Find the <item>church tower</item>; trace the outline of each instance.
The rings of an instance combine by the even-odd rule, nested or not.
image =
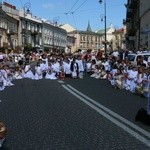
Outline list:
[[[92,32],[91,25],[90,27],[90,22],[88,21],[87,31],[86,29],[87,32]]]

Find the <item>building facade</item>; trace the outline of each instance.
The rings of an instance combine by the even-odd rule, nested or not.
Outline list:
[[[140,17],[139,15],[140,19],[140,35],[141,33],[140,38],[140,45],[144,48],[150,50],[150,1],[140,0]]]
[[[150,49],[150,44],[149,40],[150,36],[150,1],[144,0],[128,0],[126,6],[127,10],[125,24],[126,22],[127,31],[126,35],[127,47],[131,49]]]
[[[112,47],[113,50],[126,49],[125,36],[125,28],[121,28],[119,29],[114,31],[113,33],[113,37],[111,41]]]
[[[33,16],[29,9],[24,6],[24,8],[20,10],[17,10],[16,7],[8,3],[4,2],[0,5],[1,6],[0,11],[0,46],[3,47],[3,45],[7,49],[9,48],[13,50],[15,47],[19,47],[19,51],[30,50],[41,50],[39,51],[47,50],[51,50],[64,51],[67,45],[67,31],[61,28],[57,26],[59,25],[54,24],[49,21],[40,18],[36,16]]]
[[[18,20],[13,17],[12,17],[6,13],[5,12],[2,7],[2,4],[0,7],[0,45],[1,49],[6,50],[11,49],[15,49],[18,45]]]
[[[45,20],[45,21],[42,22],[42,37],[43,49],[49,49],[51,51],[55,51],[59,52],[60,50],[60,52],[65,51],[65,49],[67,45],[67,31],[61,28],[56,25],[52,25],[50,22]]]

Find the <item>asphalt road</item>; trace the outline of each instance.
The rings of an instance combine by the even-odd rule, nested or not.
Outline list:
[[[62,81],[54,80],[43,80],[37,81],[26,79],[14,81],[15,85],[7,88],[3,91],[0,92],[0,120],[6,124],[7,130],[7,135],[3,150],[142,150],[140,149],[149,150],[150,148],[150,127],[149,127],[133,120],[139,108],[146,107],[147,100],[124,90],[117,90],[111,87],[109,82],[86,77],[83,79],[66,79]]]

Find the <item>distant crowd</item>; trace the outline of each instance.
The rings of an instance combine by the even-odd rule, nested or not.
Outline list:
[[[131,91],[133,93],[144,96],[144,97],[148,97],[149,93],[150,79],[150,57],[146,62],[142,56],[138,61],[138,65],[136,66],[132,64],[128,59],[128,55],[129,51],[127,50],[118,51],[114,51],[104,56],[100,50],[96,52],[94,51],[89,52],[85,51],[77,53],[71,54],[72,53],[67,54],[63,53],[62,54],[52,53],[25,53],[27,54],[19,53],[21,54],[10,53],[8,54],[0,53],[0,90],[4,90],[5,87],[15,85],[11,82],[16,79],[20,79],[27,78],[35,80],[46,79],[50,79],[52,80],[70,78],[75,79],[77,78],[82,79],[85,75],[94,78],[99,79],[103,79],[108,80],[113,87],[117,89],[123,89]]]

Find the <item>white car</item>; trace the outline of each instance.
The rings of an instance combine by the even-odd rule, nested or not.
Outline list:
[[[147,52],[143,53],[129,53],[128,56],[128,60],[132,63],[130,64],[137,65],[137,59],[142,56],[143,58],[144,56],[144,60],[147,61],[148,59],[149,56],[150,58],[150,52]]]

